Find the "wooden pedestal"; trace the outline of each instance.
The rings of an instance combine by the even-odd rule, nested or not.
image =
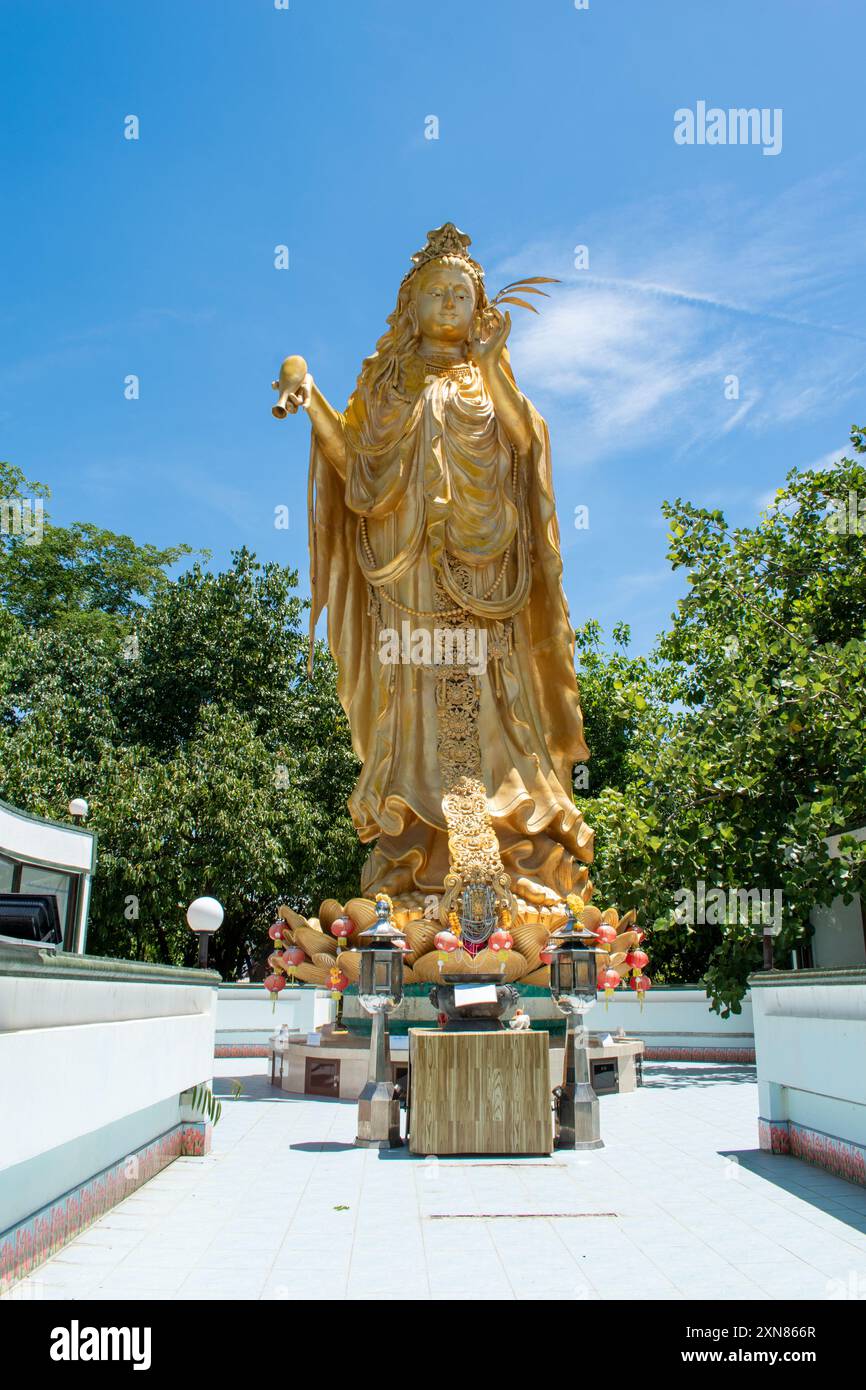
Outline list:
[[[410,1151],[419,1154],[549,1154],[552,1150],[553,1137],[548,1034],[544,1032],[444,1032],[413,1028],[410,1032]]]

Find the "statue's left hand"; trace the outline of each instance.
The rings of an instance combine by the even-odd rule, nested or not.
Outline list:
[[[488,332],[475,334],[469,339],[469,348],[472,356],[481,368],[497,364],[509,335],[511,328],[511,319],[510,314],[507,310],[504,317],[496,314],[497,321]]]

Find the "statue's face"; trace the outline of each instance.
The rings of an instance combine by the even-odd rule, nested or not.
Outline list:
[[[470,274],[457,267],[434,262],[419,273],[419,281],[414,300],[415,311],[418,329],[424,337],[446,343],[464,342],[468,336],[472,324],[475,302],[475,289]]]

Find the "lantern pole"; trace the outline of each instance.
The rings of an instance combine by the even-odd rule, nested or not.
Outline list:
[[[400,1133],[400,1107],[398,1091],[390,1076],[387,1040],[387,1014],[403,1001],[403,971],[402,944],[406,940],[390,920],[390,900],[384,896],[376,901],[377,919],[373,927],[358,938],[362,951],[359,996],[360,1005],[371,1015],[371,1036],[366,1084],[359,1095],[356,1146],[383,1149],[399,1148],[403,1142]]]
[[[551,991],[555,1004],[565,1016],[566,1028],[562,1084],[554,1089],[556,1104],[555,1148],[584,1150],[605,1147],[600,1135],[599,1101],[591,1085],[584,1016],[596,1001],[596,952],[587,945],[595,940],[594,934],[578,926],[570,907],[567,922],[550,938],[551,960]]]

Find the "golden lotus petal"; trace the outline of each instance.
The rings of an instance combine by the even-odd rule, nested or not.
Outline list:
[[[635,909],[631,909],[623,915],[618,924],[621,931],[634,925],[636,918],[636,913]]]
[[[609,963],[613,968],[618,969],[625,960],[627,952],[623,950],[618,951],[613,950],[609,958]]]
[[[485,948],[475,956],[471,974],[498,974],[503,982],[513,982],[527,972],[527,959],[520,952],[512,950],[495,952],[490,948]]]
[[[326,985],[329,981],[330,969],[305,961],[296,966],[294,972],[304,982],[322,986]]]
[[[413,969],[404,963],[403,970],[403,982],[407,985],[421,982],[417,978]]]
[[[414,967],[418,959],[433,950],[435,937],[442,928],[439,923],[432,923],[420,917],[407,922],[404,932],[411,948],[406,958],[407,963]]]
[[[514,935],[515,946],[518,954],[522,956],[525,962],[525,973],[537,969],[542,963],[540,957],[541,945],[535,941],[519,939]]]
[[[375,905],[370,899],[358,898],[352,898],[345,906],[345,915],[349,916],[355,926],[356,930],[352,933],[353,937],[366,930],[373,925],[377,917]]]
[[[581,922],[587,929],[595,931],[602,921],[602,914],[599,909],[588,905],[584,910],[580,917]]]
[[[473,958],[461,947],[456,950],[445,954],[445,961],[442,974],[459,974],[472,975],[474,968]],[[418,974],[418,965],[414,969]],[[435,952],[436,957],[441,953]],[[430,959],[429,956],[422,959]]]
[[[545,929],[534,926],[516,926],[511,929],[511,934],[516,948],[526,959],[530,969],[536,968],[539,962],[539,953],[548,939]]]
[[[329,969],[337,965],[342,967],[342,955],[338,958],[324,951],[316,952],[312,955],[312,962],[316,965],[325,967]]]
[[[591,881],[587,881],[581,890],[581,895],[587,905],[595,894],[595,887]]]
[[[309,918],[307,921],[307,926],[316,931],[322,932],[323,928],[320,919],[314,916]]]
[[[520,978],[520,983],[522,984],[548,988],[550,983],[550,971],[549,966],[545,965]]]
[[[321,903],[319,911],[319,920],[323,930],[328,931],[333,921],[344,914],[344,910],[341,904],[335,899],[326,899]]]
[[[529,960],[520,952],[514,949],[501,953],[507,955],[505,977],[508,982],[513,982],[522,978],[531,969]]]
[[[286,904],[281,904],[277,911],[278,916],[293,929],[299,927],[304,927],[308,926],[307,919],[303,917]]]
[[[350,983],[355,983],[359,979],[362,956],[361,950],[346,950],[341,953],[339,959],[339,967],[350,981]]]
[[[337,944],[334,939],[320,931],[315,930],[308,926],[296,928],[294,935],[296,942],[302,947],[308,956],[312,958],[318,953],[326,953],[330,956],[337,956]]]
[[[451,973],[462,973],[453,958],[463,952],[453,952],[447,955],[438,951],[425,954],[415,961],[411,968],[417,982],[434,983],[440,982],[443,971]],[[440,960],[444,955],[445,959],[440,968]]]
[[[516,925],[511,931],[512,938],[517,942],[517,933],[520,933],[521,939],[531,941],[538,950],[546,943],[549,938],[550,932],[547,926],[540,922],[523,922]],[[524,950],[523,946],[518,946],[518,950]]]
[[[601,921],[616,928],[619,926],[619,916],[618,911],[612,907],[603,911],[601,915]]]
[[[637,944],[637,933],[634,929],[620,934],[611,945],[611,952],[625,952],[629,950]]]

